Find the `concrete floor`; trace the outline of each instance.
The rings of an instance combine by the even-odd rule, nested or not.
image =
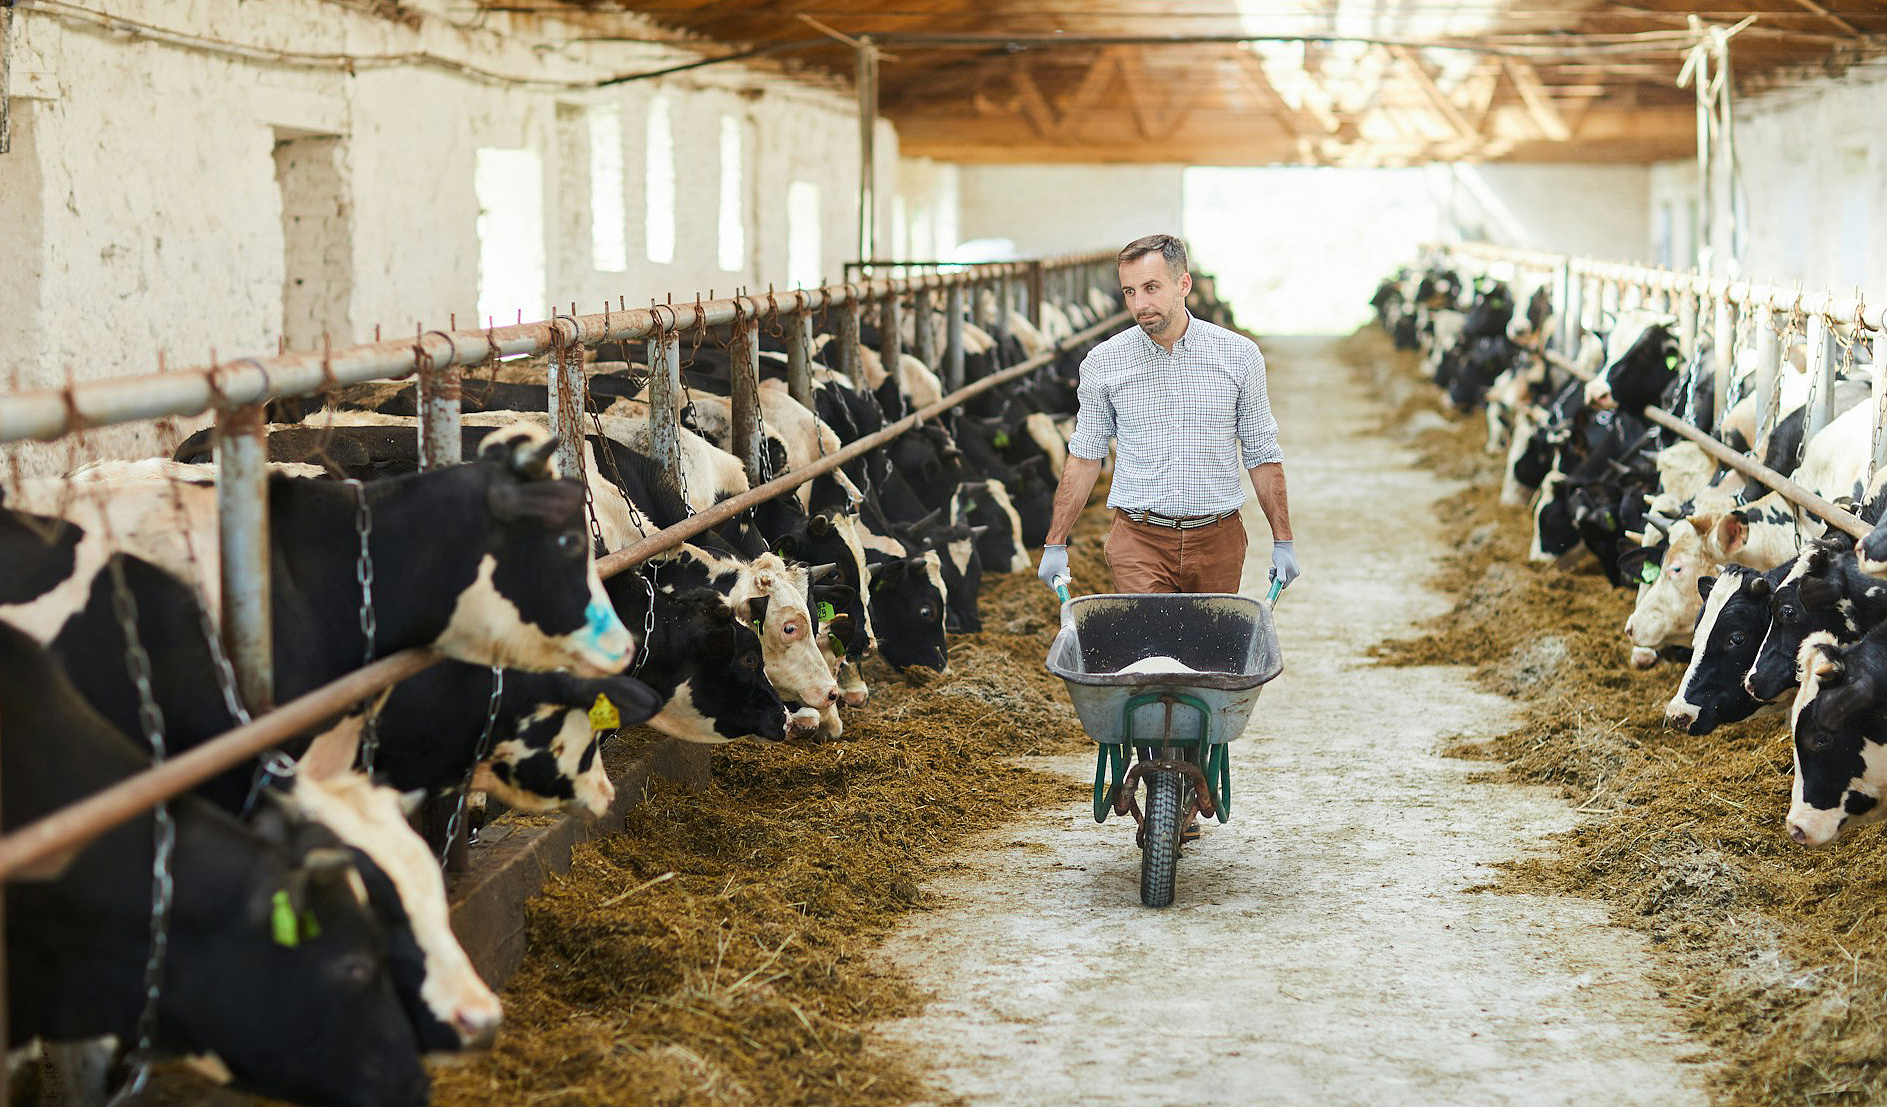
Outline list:
[[[1470,890],[1495,880],[1491,865],[1545,849],[1544,836],[1571,826],[1577,816],[1548,791],[1470,780],[1478,767],[1434,752],[1454,734],[1490,734],[1513,725],[1509,702],[1474,689],[1455,668],[1377,668],[1365,651],[1447,606],[1421,583],[1453,538],[1439,532],[1432,508],[1453,486],[1413,467],[1397,443],[1371,433],[1381,409],[1321,338],[1266,341],[1273,404],[1281,422],[1302,577],[1277,609],[1286,669],[1266,690],[1233,760],[1234,819],[1186,850],[1174,907],[1153,911],[1138,904],[1139,861],[1129,820],[1096,825],[1086,809],[1042,813],[990,837],[938,891],[946,906],[918,916],[891,940],[887,953],[935,997],[922,1016],[886,1024],[882,1032],[929,1059],[945,1101],[998,1105],[1395,1104],[1703,1104],[1702,1067],[1678,1059],[1702,1051],[1679,1033],[1644,977],[1650,960],[1635,935],[1607,925],[1595,904]],[[1245,592],[1259,595],[1269,563],[1268,530],[1254,503]],[[1092,755],[1033,762],[1089,781]]]

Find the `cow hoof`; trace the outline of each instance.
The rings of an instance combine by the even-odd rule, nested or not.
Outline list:
[[[1630,663],[1632,667],[1639,669],[1648,669],[1656,665],[1658,658],[1657,650],[1634,646],[1630,654]]]

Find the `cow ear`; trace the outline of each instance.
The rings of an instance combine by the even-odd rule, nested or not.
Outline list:
[[[487,490],[486,503],[493,517],[503,523],[534,521],[546,527],[557,527],[572,519],[582,508],[585,488],[575,482],[518,483],[505,481],[494,481]]]
[[[639,680],[625,676],[614,676],[601,681],[598,695],[607,699],[619,716],[619,725],[631,725],[645,721],[660,711],[662,704],[659,694]],[[592,714],[593,725],[596,716]],[[594,707],[600,705],[584,705]]]
[[[1804,556],[1804,566],[1809,573],[1820,574],[1827,570],[1829,563],[1828,551],[1818,544],[1809,547]]]
[[[829,516],[825,514],[815,514],[808,522],[807,530],[816,537],[824,537],[830,533],[832,524]]]
[[[1697,586],[1700,598],[1707,600],[1718,579],[1712,576],[1704,576],[1697,579]]]
[[[481,457],[499,458],[505,461],[513,473],[526,480],[554,479],[557,475],[551,463],[560,441],[554,433],[540,438],[534,434],[500,434],[490,435],[481,451]]]
[[[1748,529],[1742,512],[1730,512],[1717,521],[1713,534],[1720,553],[1725,556],[1733,554],[1742,549],[1748,536]]]
[[[1752,597],[1759,600],[1768,598],[1772,593],[1774,589],[1773,583],[1768,577],[1759,575],[1752,580],[1749,586],[1750,593]]]
[[[774,542],[773,552],[785,559],[797,560],[800,543],[796,535],[788,534],[782,536]]]
[[[757,628],[765,624],[770,600],[768,596],[763,595],[753,597],[747,601],[745,613],[749,625]]]

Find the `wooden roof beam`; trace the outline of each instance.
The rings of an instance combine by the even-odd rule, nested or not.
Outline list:
[[[1464,139],[1478,139],[1478,132],[1434,81],[1433,77],[1409,48],[1399,45],[1389,45],[1388,49],[1392,57],[1409,72],[1417,87],[1431,106],[1457,135]]]
[[[1571,130],[1548,91],[1537,70],[1523,60],[1505,58],[1502,62],[1509,79],[1519,93],[1528,113],[1543,134],[1550,140],[1564,142],[1571,138]]]
[[[1831,12],[1825,7],[1814,0],[1793,0],[1797,5],[1810,12],[1825,19],[1849,34],[1861,34],[1862,32],[1852,23]]]

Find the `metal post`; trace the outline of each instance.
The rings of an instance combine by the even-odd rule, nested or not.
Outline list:
[[[1000,349],[1005,344],[1008,333],[1008,316],[1011,287],[1011,282],[1006,271],[994,280],[995,296],[995,307],[991,330],[992,335],[996,340],[999,352],[996,364],[1001,365]]]
[[[582,359],[583,347],[573,340],[563,340],[564,328],[559,324],[557,331],[559,340],[554,347],[548,370],[551,430],[558,436],[557,459],[562,476],[585,480],[582,461],[585,436],[583,420],[586,385]],[[576,327],[572,322],[569,328],[573,337]],[[568,320],[567,315],[558,319]]]
[[[955,391],[965,384],[963,333],[964,311],[964,285],[961,281],[950,284],[946,296],[946,343],[944,357],[944,386],[946,391]]]
[[[811,369],[812,357],[810,319],[806,312],[795,309],[787,318],[788,371],[787,369],[788,395],[811,411],[813,407]]]
[[[1572,275],[1569,264],[1564,271],[1565,276],[1566,296],[1559,313],[1559,348],[1565,357],[1576,360],[1579,356],[1579,346],[1585,330],[1583,315],[1585,303],[1585,281],[1583,277]]]
[[[1775,312],[1768,310],[1751,308],[1757,312],[1755,317],[1756,357],[1754,392],[1757,409],[1756,440],[1752,445],[1759,453],[1765,447],[1779,416],[1777,397],[1781,356],[1778,326]]]
[[[935,329],[929,289],[921,287],[913,292],[914,334],[914,355],[928,367],[934,371],[938,368]]]
[[[1726,410],[1734,369],[1734,337],[1737,320],[1737,308],[1726,295],[1717,300],[1715,314],[1715,338],[1714,357],[1716,381],[1712,427],[1720,426]]]
[[[763,461],[764,437],[760,432],[760,409],[758,389],[759,346],[758,315],[741,318],[734,332],[734,355],[731,362],[730,398],[732,413],[732,452],[741,459],[751,484],[758,485],[766,479]]]
[[[1678,335],[1681,349],[1686,358],[1693,356],[1697,347],[1700,306],[1699,299],[1686,293],[1677,293],[1676,311]]]
[[[461,439],[461,369],[456,363],[439,366],[423,363],[418,373],[419,413],[419,448],[421,469],[432,470],[463,462]]]
[[[1831,355],[1831,333],[1826,316],[1821,311],[1808,314],[1806,350],[1810,390],[1809,408],[1805,415],[1804,445],[1833,419],[1833,389],[1836,360]]]
[[[875,128],[878,112],[878,55],[871,38],[865,35],[858,42],[856,87],[860,125],[860,167],[858,209],[858,257],[862,260],[874,259],[874,239],[876,206],[875,183]]]
[[[839,371],[862,387],[861,372],[861,311],[857,295],[851,295],[843,306],[840,317],[839,346]]]
[[[251,713],[259,714],[273,706],[271,561],[268,507],[268,481],[264,408],[253,403],[220,412],[214,434],[220,539],[221,630],[240,693]]]
[[[670,490],[679,497],[682,488],[679,437],[678,405],[680,398],[680,330],[664,330],[650,337],[648,344],[648,361],[651,371],[648,389],[649,397],[650,452]]]
[[[1039,329],[1042,325],[1043,314],[1042,310],[1046,288],[1044,278],[1044,266],[1042,261],[1034,260],[1029,263],[1027,278],[1029,305],[1029,317],[1031,324]]]
[[[899,295],[895,290],[886,294],[880,301],[879,327],[880,331],[880,355],[887,373],[895,379],[899,378],[902,349]]]

